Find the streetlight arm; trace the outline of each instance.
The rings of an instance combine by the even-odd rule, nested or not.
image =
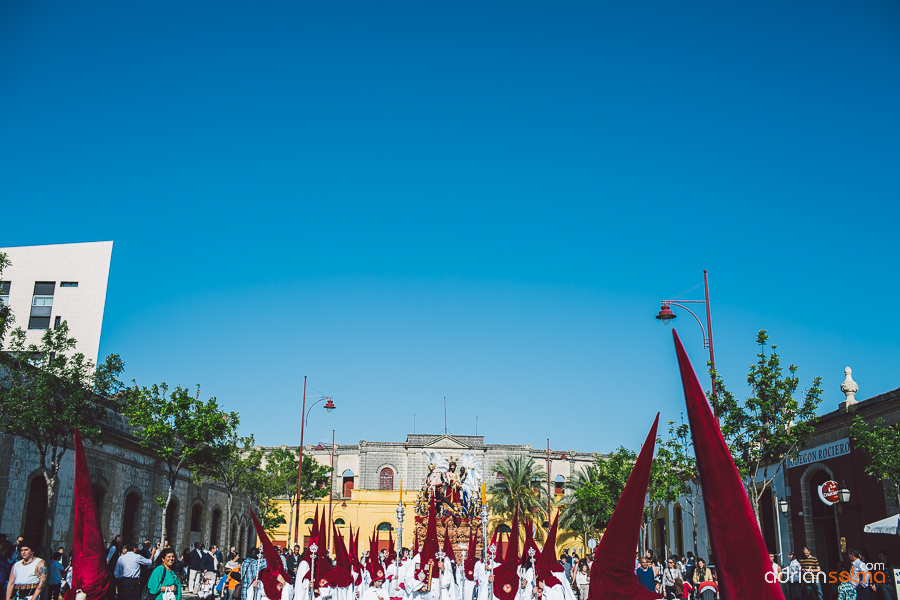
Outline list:
[[[311,405],[304,418],[304,426],[309,424],[308,423],[308,417],[311,412],[313,407],[317,404],[332,397],[322,396],[316,402]]]
[[[677,306],[687,311],[694,317],[701,329],[704,345],[704,349],[709,348],[709,340],[701,320],[695,313],[681,303],[686,302],[706,304],[706,301],[675,301],[667,300],[662,302],[665,304]]]

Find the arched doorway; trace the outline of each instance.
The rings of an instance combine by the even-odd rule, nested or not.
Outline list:
[[[39,473],[32,478],[29,489],[23,536],[34,545],[33,549],[39,556],[43,556],[44,528],[46,523],[47,505],[47,486],[43,474]]]
[[[178,501],[174,498],[172,498],[166,511],[166,536],[172,548],[177,548],[178,546],[177,524],[178,520]]]
[[[232,521],[229,542],[229,546],[234,546],[239,553],[241,549],[239,544],[237,535],[238,529],[238,523],[236,519]]]
[[[124,543],[134,543],[139,541],[137,538],[136,524],[139,520],[140,500],[140,495],[136,492],[131,492],[124,499],[122,534]]]
[[[826,505],[819,497],[818,489],[822,484],[831,479],[831,475],[823,469],[815,473],[809,478],[808,483],[810,493],[811,515],[815,544],[815,554],[823,571],[829,571],[833,569],[836,561],[840,559],[839,541],[837,529],[835,507]]]
[[[222,511],[217,508],[213,510],[211,521],[211,528],[209,541],[210,545],[219,545],[219,538],[221,523]]]
[[[685,553],[683,534],[683,510],[680,504],[675,504],[673,508],[673,521],[672,525],[674,536],[674,552],[680,556]]]
[[[351,497],[354,486],[354,473],[348,469],[343,472],[342,477],[342,495],[345,499]]]

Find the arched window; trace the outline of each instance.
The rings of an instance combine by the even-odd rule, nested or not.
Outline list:
[[[351,497],[354,486],[354,475],[352,471],[348,469],[343,472],[342,478],[342,496],[346,498]]]
[[[136,492],[132,492],[126,496],[124,505],[123,514],[122,536],[125,543],[130,543],[138,541],[135,529],[135,526],[139,519],[140,501],[140,495]]]
[[[380,485],[379,489],[389,491],[393,490],[394,486],[393,482],[394,474],[392,469],[386,467],[381,470],[380,475]]]
[[[377,527],[377,531],[389,532],[393,530],[393,529],[392,525],[388,522],[381,522]]]
[[[341,518],[337,518],[334,523],[335,523],[336,526],[340,526],[345,525],[345,521]]]
[[[219,530],[221,526],[221,521],[222,511],[217,508],[212,512],[212,517],[210,537],[209,543],[212,545],[218,545]]]
[[[554,495],[560,495],[564,494],[564,486],[565,478],[561,475],[557,475],[555,479],[555,484]]]
[[[202,505],[196,503],[192,508],[191,514],[190,525],[190,532],[200,532],[202,512]]]
[[[305,520],[304,524],[309,525],[313,525],[314,523],[313,519],[311,518],[309,518]]]
[[[46,521],[47,503],[47,488],[46,481],[41,473],[33,478],[29,488],[28,500],[23,536],[34,545],[33,549],[40,553],[43,549],[44,527]]]

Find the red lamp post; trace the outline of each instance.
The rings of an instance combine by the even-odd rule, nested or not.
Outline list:
[[[713,342],[711,324],[711,319],[707,270],[703,270],[704,280],[705,300],[663,300],[661,308],[655,318],[661,321],[665,326],[678,316],[672,311],[671,306],[676,306],[685,310],[691,314],[697,321],[700,327],[703,338],[704,348],[709,350],[709,361],[712,369],[714,370],[715,364]],[[688,307],[683,304],[704,304],[706,311],[706,329],[700,318]],[[715,396],[715,379],[711,374],[711,393]]]
[[[299,505],[301,498],[302,476],[302,465],[304,441],[304,430],[309,414],[314,406],[322,401],[327,400],[324,408],[330,413],[336,408],[331,397],[323,396],[319,397],[310,407],[308,412],[305,407],[306,403],[306,398],[307,376],[304,377],[303,399],[301,417],[301,436],[299,452],[298,481],[295,522],[294,525],[294,544],[298,543],[299,535],[300,514]]]

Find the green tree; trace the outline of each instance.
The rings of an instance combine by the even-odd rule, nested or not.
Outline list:
[[[149,451],[165,465],[168,485],[166,496],[157,500],[162,508],[161,523],[162,541],[168,540],[170,532],[166,531],[166,516],[181,469],[187,469],[197,476],[204,470],[212,467],[218,454],[217,449],[227,445],[233,437],[239,423],[239,415],[234,412],[221,411],[214,397],[206,401],[199,400],[199,384],[195,396],[188,389],[178,386],[170,392],[166,383],[139,388],[135,385],[130,391],[124,412],[134,430],[140,445]]]
[[[43,543],[50,553],[59,487],[58,473],[75,429],[79,429],[85,441],[102,445],[102,423],[111,412],[120,409],[114,395],[123,388],[119,378],[125,366],[118,355],[110,355],[97,367],[81,353],[75,352],[76,340],[69,336],[68,323],[62,322],[58,327],[44,331],[39,345],[25,343],[25,331],[20,328],[13,330],[6,352],[0,353],[0,430],[28,441],[37,449],[39,465],[47,487],[47,508]]]
[[[294,524],[294,513],[297,501],[299,454],[299,447],[296,451],[289,449],[286,445],[272,450],[267,454],[265,468],[267,474],[275,487],[274,495],[288,499],[289,513],[287,521],[288,527],[288,539],[291,539],[292,528]]]
[[[524,455],[506,456],[495,468],[499,476],[497,482],[492,484],[488,490],[492,496],[489,502],[489,508],[492,513],[499,515],[505,519],[511,519],[516,508],[518,508],[520,516],[532,515],[535,521],[546,520],[548,496],[546,488],[547,476],[545,471],[528,456]]]
[[[231,431],[229,437],[218,447],[214,451],[215,456],[208,462],[209,468],[214,475],[214,479],[222,484],[228,494],[226,513],[226,531],[224,548],[228,548],[232,545],[231,534],[231,522],[233,511],[233,503],[235,495],[248,492],[253,484],[253,477],[255,472],[261,469],[263,449],[255,445],[254,436],[238,437],[235,429]]]
[[[693,493],[699,493],[699,484],[695,489],[692,485],[692,479],[698,477],[691,449],[688,426],[684,424],[676,427],[674,421],[668,421],[668,438],[664,440],[659,436],[656,441],[656,455],[652,465],[648,494],[650,502],[646,514],[648,523],[661,507],[667,508],[680,499],[690,498]],[[694,525],[695,537],[697,528],[696,517],[699,498],[692,499],[687,502],[691,506]],[[696,539],[694,539],[694,550],[696,554]]]
[[[589,538],[596,538],[607,526],[630,475],[637,457],[634,452],[623,447],[619,447],[605,458],[599,458],[596,464],[582,469],[572,478],[564,484],[565,489],[572,491],[562,499],[563,506],[559,524],[567,532],[559,537],[562,541],[571,536],[577,538],[585,547]]]
[[[256,512],[262,526],[267,533],[272,534],[277,527],[287,522],[285,516],[278,507],[275,500],[281,493],[280,485],[272,476],[270,472],[265,469],[261,469],[252,473],[247,490],[252,509]]]
[[[697,542],[698,538],[698,519],[702,505],[702,492],[689,425],[684,423],[676,426],[675,422],[668,420],[668,438],[664,441],[658,440],[664,451],[662,457],[658,451],[657,457],[669,461],[678,477],[679,482],[675,484],[677,490],[680,494],[679,500],[683,502],[683,507],[692,518],[692,543],[694,554],[698,554]]]
[[[863,420],[859,415],[855,415],[850,427],[851,438],[857,448],[864,450],[870,458],[864,469],[865,473],[880,480],[888,480],[894,487],[894,491],[900,502],[900,451],[900,427],[887,425],[883,419],[879,418],[870,424]]]
[[[5,337],[10,328],[14,323],[15,320],[11,308],[8,303],[4,301],[0,301],[0,348],[2,348]],[[5,253],[0,252],[0,281],[2,281],[2,273],[5,268],[11,266],[11,262]]]
[[[756,338],[760,349],[757,362],[751,365],[747,379],[753,393],[742,403],[736,401],[714,369],[710,371],[714,378],[716,393],[709,395],[709,401],[719,420],[722,433],[746,487],[758,524],[760,497],[772,483],[784,464],[786,458],[795,457],[801,447],[813,434],[817,418],[816,411],[821,401],[821,377],[814,378],[810,387],[802,395],[802,400],[798,401],[794,396],[799,386],[798,367],[790,365],[785,376],[775,344],[771,346],[771,353],[767,354],[768,334],[762,329]]]

